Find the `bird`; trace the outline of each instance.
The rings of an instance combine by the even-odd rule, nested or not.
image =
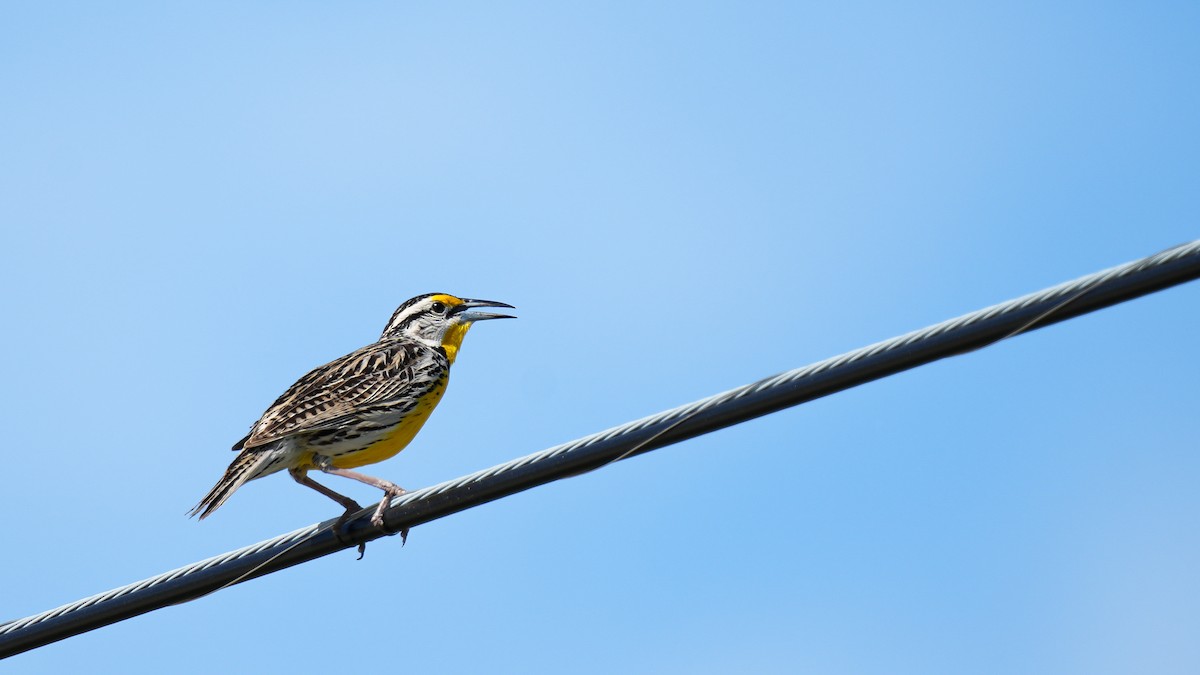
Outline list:
[[[298,483],[325,495],[346,509],[334,526],[335,533],[361,506],[356,502],[308,477],[309,470],[354,479],[385,491],[370,521],[375,527],[383,528],[383,514],[392,498],[407,492],[394,483],[351,470],[391,458],[405,448],[417,434],[445,393],[451,368],[470,327],[478,321],[516,317],[476,310],[480,308],[516,308],[506,303],[457,297],[446,293],[427,293],[407,300],[396,309],[377,341],[310,371],[279,396],[232,449],[239,452],[215,486],[187,513],[205,520],[245,483],[284,470]]]

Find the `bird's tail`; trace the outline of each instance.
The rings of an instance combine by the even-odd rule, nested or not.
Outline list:
[[[227,469],[224,475],[199,503],[188,512],[189,517],[198,515],[201,521],[218,508],[242,485],[249,480],[256,477],[261,466],[271,458],[271,453],[258,450],[246,450],[239,454]]]

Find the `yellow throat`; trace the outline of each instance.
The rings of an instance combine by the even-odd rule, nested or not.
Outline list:
[[[454,325],[447,329],[442,338],[442,346],[446,353],[448,361],[453,364],[456,358],[457,353],[461,346],[463,340],[471,325],[470,323],[463,323]]]

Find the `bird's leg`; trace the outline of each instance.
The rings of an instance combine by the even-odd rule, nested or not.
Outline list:
[[[335,501],[345,508],[345,511],[335,524],[334,528],[335,534],[339,532],[353,513],[360,511],[363,507],[353,500],[315,481],[307,476],[305,470],[292,468],[289,472],[293,479],[300,484],[313,489]]]
[[[375,487],[384,491],[385,496],[378,506],[371,520],[372,524],[383,529],[383,514],[392,498],[406,494],[406,490],[389,481],[369,476],[349,470],[336,468],[328,465],[318,465],[318,469],[325,473],[353,479]],[[401,532],[402,539],[406,541],[407,529]]]

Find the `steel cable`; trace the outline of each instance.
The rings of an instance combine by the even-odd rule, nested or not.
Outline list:
[[[1146,258],[1121,265],[756,382],[396,498],[386,512],[384,532],[369,524],[371,508],[360,512],[341,534],[332,532],[333,519],[18,620],[0,624],[0,659],[169,605],[188,601],[232,585],[320,557],[545,483],[593,470],[610,463],[748,420],[930,362],[983,347],[1006,338],[1169,287],[1200,278],[1200,241],[1194,241]]]

